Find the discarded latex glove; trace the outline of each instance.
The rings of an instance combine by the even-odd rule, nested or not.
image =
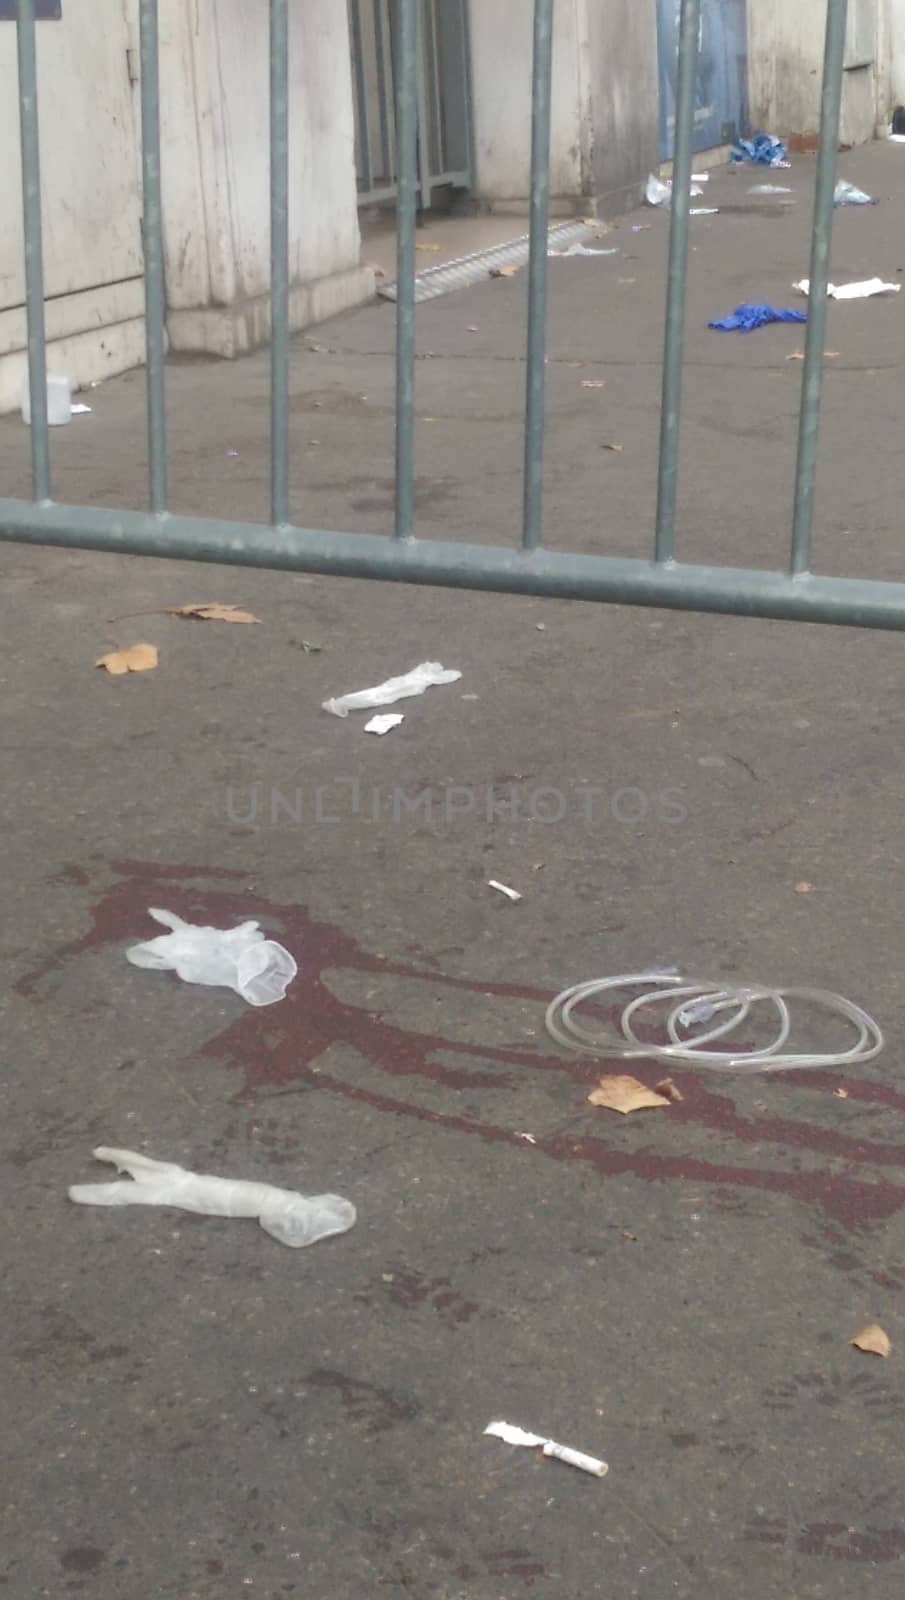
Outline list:
[[[439,662],[424,662],[404,675],[387,680],[376,687],[331,699],[323,703],[322,709],[344,719],[350,711],[392,704],[402,699],[420,695],[430,686],[450,683],[459,680],[462,675],[460,671],[453,669],[445,669]]]
[[[139,1153],[100,1146],[93,1151],[95,1159],[115,1165],[118,1171],[132,1174],[129,1180],[70,1186],[68,1196],[75,1203],[108,1206],[145,1205],[171,1207],[201,1215],[240,1218],[256,1218],[267,1233],[280,1242],[297,1249],[350,1229],[356,1221],[356,1208],[347,1199],[331,1194],[308,1196],[263,1183],[196,1174],[175,1164],[156,1161]]]
[[[878,277],[840,286],[829,283],[827,289],[827,296],[837,300],[860,299],[900,292],[901,285],[885,282]],[[810,285],[809,279],[803,279],[792,286],[804,295],[809,295]]]
[[[665,182],[661,180],[654,174],[650,174],[647,181],[645,192],[645,200],[649,205],[670,208],[672,200],[672,184],[671,179]],[[700,197],[704,192],[698,185],[703,181],[707,181],[703,178],[694,178],[689,191],[690,197]]]
[[[158,970],[174,970],[183,981],[209,986],[230,987],[252,1006],[266,1006],[281,1000],[298,969],[294,958],[279,944],[265,938],[257,922],[249,921],[228,930],[190,924],[166,910],[149,907],[149,916],[172,931],[126,950],[127,958],[134,966]]]
[[[859,188],[843,180],[839,180],[834,191],[834,206],[859,205],[874,205],[879,204],[879,200],[872,197]]]
[[[744,304],[737,307],[732,314],[709,323],[710,328],[719,331],[735,331],[748,332],[771,323],[801,323],[807,321],[807,313],[792,309],[779,309],[763,304]]]
[[[760,132],[756,134],[750,139],[740,139],[730,153],[730,163],[735,164],[748,162],[776,167],[789,167],[786,145],[780,138]]]

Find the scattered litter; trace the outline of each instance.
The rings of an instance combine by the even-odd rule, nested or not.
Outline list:
[[[460,680],[462,676],[461,670],[445,669],[439,662],[424,662],[404,675],[389,679],[375,687],[330,699],[323,703],[322,709],[344,719],[351,711],[393,704],[399,700],[420,695],[430,686],[445,684]]]
[[[96,666],[103,668],[111,675],[124,675],[131,672],[141,672],[151,670],[157,667],[159,658],[158,648],[152,644],[141,642],[128,647],[105,654],[96,661]]]
[[[516,1137],[532,1145],[537,1145],[537,1140],[535,1135],[525,1132],[516,1132],[515,1137]]]
[[[838,300],[859,299],[899,292],[902,285],[887,283],[878,277],[841,286],[828,284],[827,291],[828,297]],[[792,286],[807,297],[810,289],[810,280],[805,278]]]
[[[657,974],[649,971],[587,981],[567,988],[550,1003],[544,1020],[548,1033],[560,1045],[598,1057],[657,1060],[666,1065],[685,1063],[708,1069],[752,1073],[848,1065],[873,1059],[883,1050],[884,1040],[880,1026],[860,1007],[841,996],[818,989],[721,985],[672,973]],[[851,1024],[859,1036],[848,1049],[831,1053],[791,1052],[785,1049],[792,1027],[788,1002],[793,999],[830,1012]],[[776,1012],[777,1032],[769,1044],[760,1047],[714,1048],[746,1023],[754,1005],[765,1001]],[[617,991],[635,988],[647,990],[622,1008],[617,1030],[590,1027],[573,1016],[577,1007]],[[666,1010],[665,1031],[670,1043],[656,1044],[641,1038],[634,1027],[637,1012],[653,1006]],[[712,1008],[712,1015],[729,1012],[729,1016],[691,1037],[682,1034],[682,1014],[706,1001]]]
[[[719,214],[719,208],[690,208],[689,216],[706,216]]]
[[[623,453],[625,447],[621,444],[615,443],[604,443],[600,448],[613,453]]]
[[[611,256],[618,253],[618,248],[599,249],[586,246],[578,241],[564,250],[548,249],[548,256],[562,258],[580,256]]]
[[[883,1329],[877,1324],[869,1324],[849,1340],[849,1344],[865,1352],[874,1354],[883,1358],[888,1358],[891,1353],[892,1347],[889,1337]]]
[[[374,715],[364,726],[364,732],[382,736],[401,724],[404,720],[404,714],[394,713]]]
[[[638,1242],[638,1236],[632,1232],[627,1230],[623,1230],[622,1237],[629,1242]]]
[[[127,949],[126,958],[133,966],[157,970],[174,970],[179,978],[188,983],[232,989],[253,1006],[266,1006],[282,1000],[298,969],[294,957],[279,944],[266,938],[257,921],[248,921],[231,929],[192,925],[167,910],[148,908],[151,918],[172,931]]]
[[[750,187],[748,192],[752,195],[758,196],[783,195],[794,193],[791,187],[766,183],[755,185]]]
[[[229,458],[236,458],[239,456],[239,452],[236,450],[231,448],[226,450],[226,456]]]
[[[834,191],[834,205],[838,207],[850,205],[874,205],[879,204],[879,200],[874,198],[858,187],[844,180],[839,180]]]
[[[589,1103],[626,1115],[645,1109],[669,1106],[671,1097],[648,1088],[637,1079],[629,1075],[605,1075],[600,1078],[599,1086],[588,1095]]]
[[[780,168],[788,168],[791,164],[787,159],[787,148],[785,142],[774,136],[761,132],[756,134],[750,139],[740,139],[730,153],[730,163],[735,164],[746,162]]]
[[[804,361],[804,351],[795,351],[786,356],[786,361]],[[824,359],[831,359],[838,358],[840,352],[832,350],[824,350],[823,355]]]
[[[260,621],[253,613],[238,605],[230,603],[211,602],[209,603],[192,603],[174,607],[166,608],[164,614],[192,620],[205,620],[241,624],[254,624]]]
[[[476,325],[468,325],[465,330],[470,333],[478,333],[480,328]]]
[[[492,267],[489,273],[490,278],[513,278],[521,268],[521,264]]]
[[[631,225],[631,230],[633,233],[637,233],[641,231],[648,231],[652,228],[652,224],[645,223],[641,224],[635,224]]]
[[[849,1096],[849,1091],[843,1087],[839,1087],[833,1091],[834,1096],[841,1099],[847,1099]]]
[[[719,331],[740,331],[746,333],[772,323],[802,323],[807,321],[807,313],[795,309],[775,308],[766,304],[743,304],[736,307],[731,315],[709,322],[709,328]]]
[[[664,1095],[669,1101],[679,1103],[684,1101],[684,1096],[679,1088],[670,1077],[666,1077],[655,1086],[655,1091],[659,1094]]]
[[[581,380],[581,387],[588,389],[599,389],[606,386],[606,380],[592,379]]]
[[[645,192],[645,199],[647,204],[657,207],[670,207],[672,198],[671,184],[662,182],[655,174],[650,174],[647,181]]]
[[[436,242],[417,242],[415,246],[416,251],[426,253],[435,253],[440,251],[442,247],[440,243]]]
[[[541,1449],[545,1457],[556,1459],[600,1478],[608,1473],[607,1463],[557,1443],[550,1439],[532,1434],[502,1421],[490,1423],[484,1431],[486,1435],[496,1437],[513,1446]]]
[[[813,889],[813,885],[810,882],[802,881],[795,884],[794,889],[795,894],[806,895],[811,893]]]
[[[92,412],[93,408],[85,403],[77,402],[73,402],[70,407],[70,414],[75,415],[88,414]]]
[[[305,654],[321,653],[323,646],[302,638],[300,642],[300,647]]]
[[[333,1194],[307,1196],[265,1183],[196,1174],[176,1164],[156,1161],[140,1153],[100,1146],[93,1151],[94,1158],[130,1174],[130,1179],[71,1186],[67,1194],[75,1203],[105,1206],[149,1205],[171,1207],[201,1215],[235,1218],[255,1218],[272,1238],[295,1249],[349,1230],[356,1221],[356,1209],[350,1201]]]
[[[508,886],[496,880],[488,880],[488,886],[500,893],[513,902],[518,902],[523,898],[522,894]]]
[[[537,631],[546,631],[546,624],[542,622],[538,622],[535,626],[536,626]]]

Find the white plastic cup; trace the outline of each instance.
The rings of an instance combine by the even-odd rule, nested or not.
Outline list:
[[[71,385],[67,376],[47,373],[47,418],[49,426],[59,426],[71,422]],[[21,391],[21,412],[23,422],[28,426],[31,422],[31,401],[29,381],[26,374]]]

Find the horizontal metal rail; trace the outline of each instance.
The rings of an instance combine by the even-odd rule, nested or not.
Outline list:
[[[799,577],[777,572],[650,562],[641,560],[432,540],[398,540],[388,536],[233,523],[221,520],[58,505],[35,506],[15,500],[0,500],[0,540],[316,574],[378,579],[472,590],[481,590],[786,620],[846,624],[905,631],[905,585],[807,574]]]

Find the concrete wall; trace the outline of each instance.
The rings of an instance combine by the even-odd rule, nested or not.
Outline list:
[[[598,198],[602,209],[617,210],[637,198],[648,172],[658,164],[658,102],[655,0],[558,0],[555,8],[551,154],[551,192],[560,209],[577,209]],[[473,0],[471,11],[472,70],[476,195],[498,206],[513,201],[523,206],[529,194],[533,0]]]
[[[749,96],[752,126],[781,134],[813,139],[819,127],[826,8],[825,0],[748,0]],[[902,0],[849,0],[848,34],[840,136],[843,143],[857,144],[872,139],[878,118],[885,113],[886,46],[885,13],[887,5],[901,14],[905,7]]]
[[[603,5],[588,0],[588,62],[587,77],[590,89],[592,125],[591,166],[593,190],[599,215],[615,215],[639,203],[647,176],[659,168],[659,85],[658,80],[656,0],[609,0]]]
[[[161,59],[164,141],[162,150],[169,333],[173,348],[212,351],[228,357],[262,342],[269,335],[269,57],[267,0],[161,0]],[[296,329],[364,299],[373,291],[373,275],[360,266],[351,74],[346,9],[340,0],[306,0],[290,7],[290,223],[291,325]]]

